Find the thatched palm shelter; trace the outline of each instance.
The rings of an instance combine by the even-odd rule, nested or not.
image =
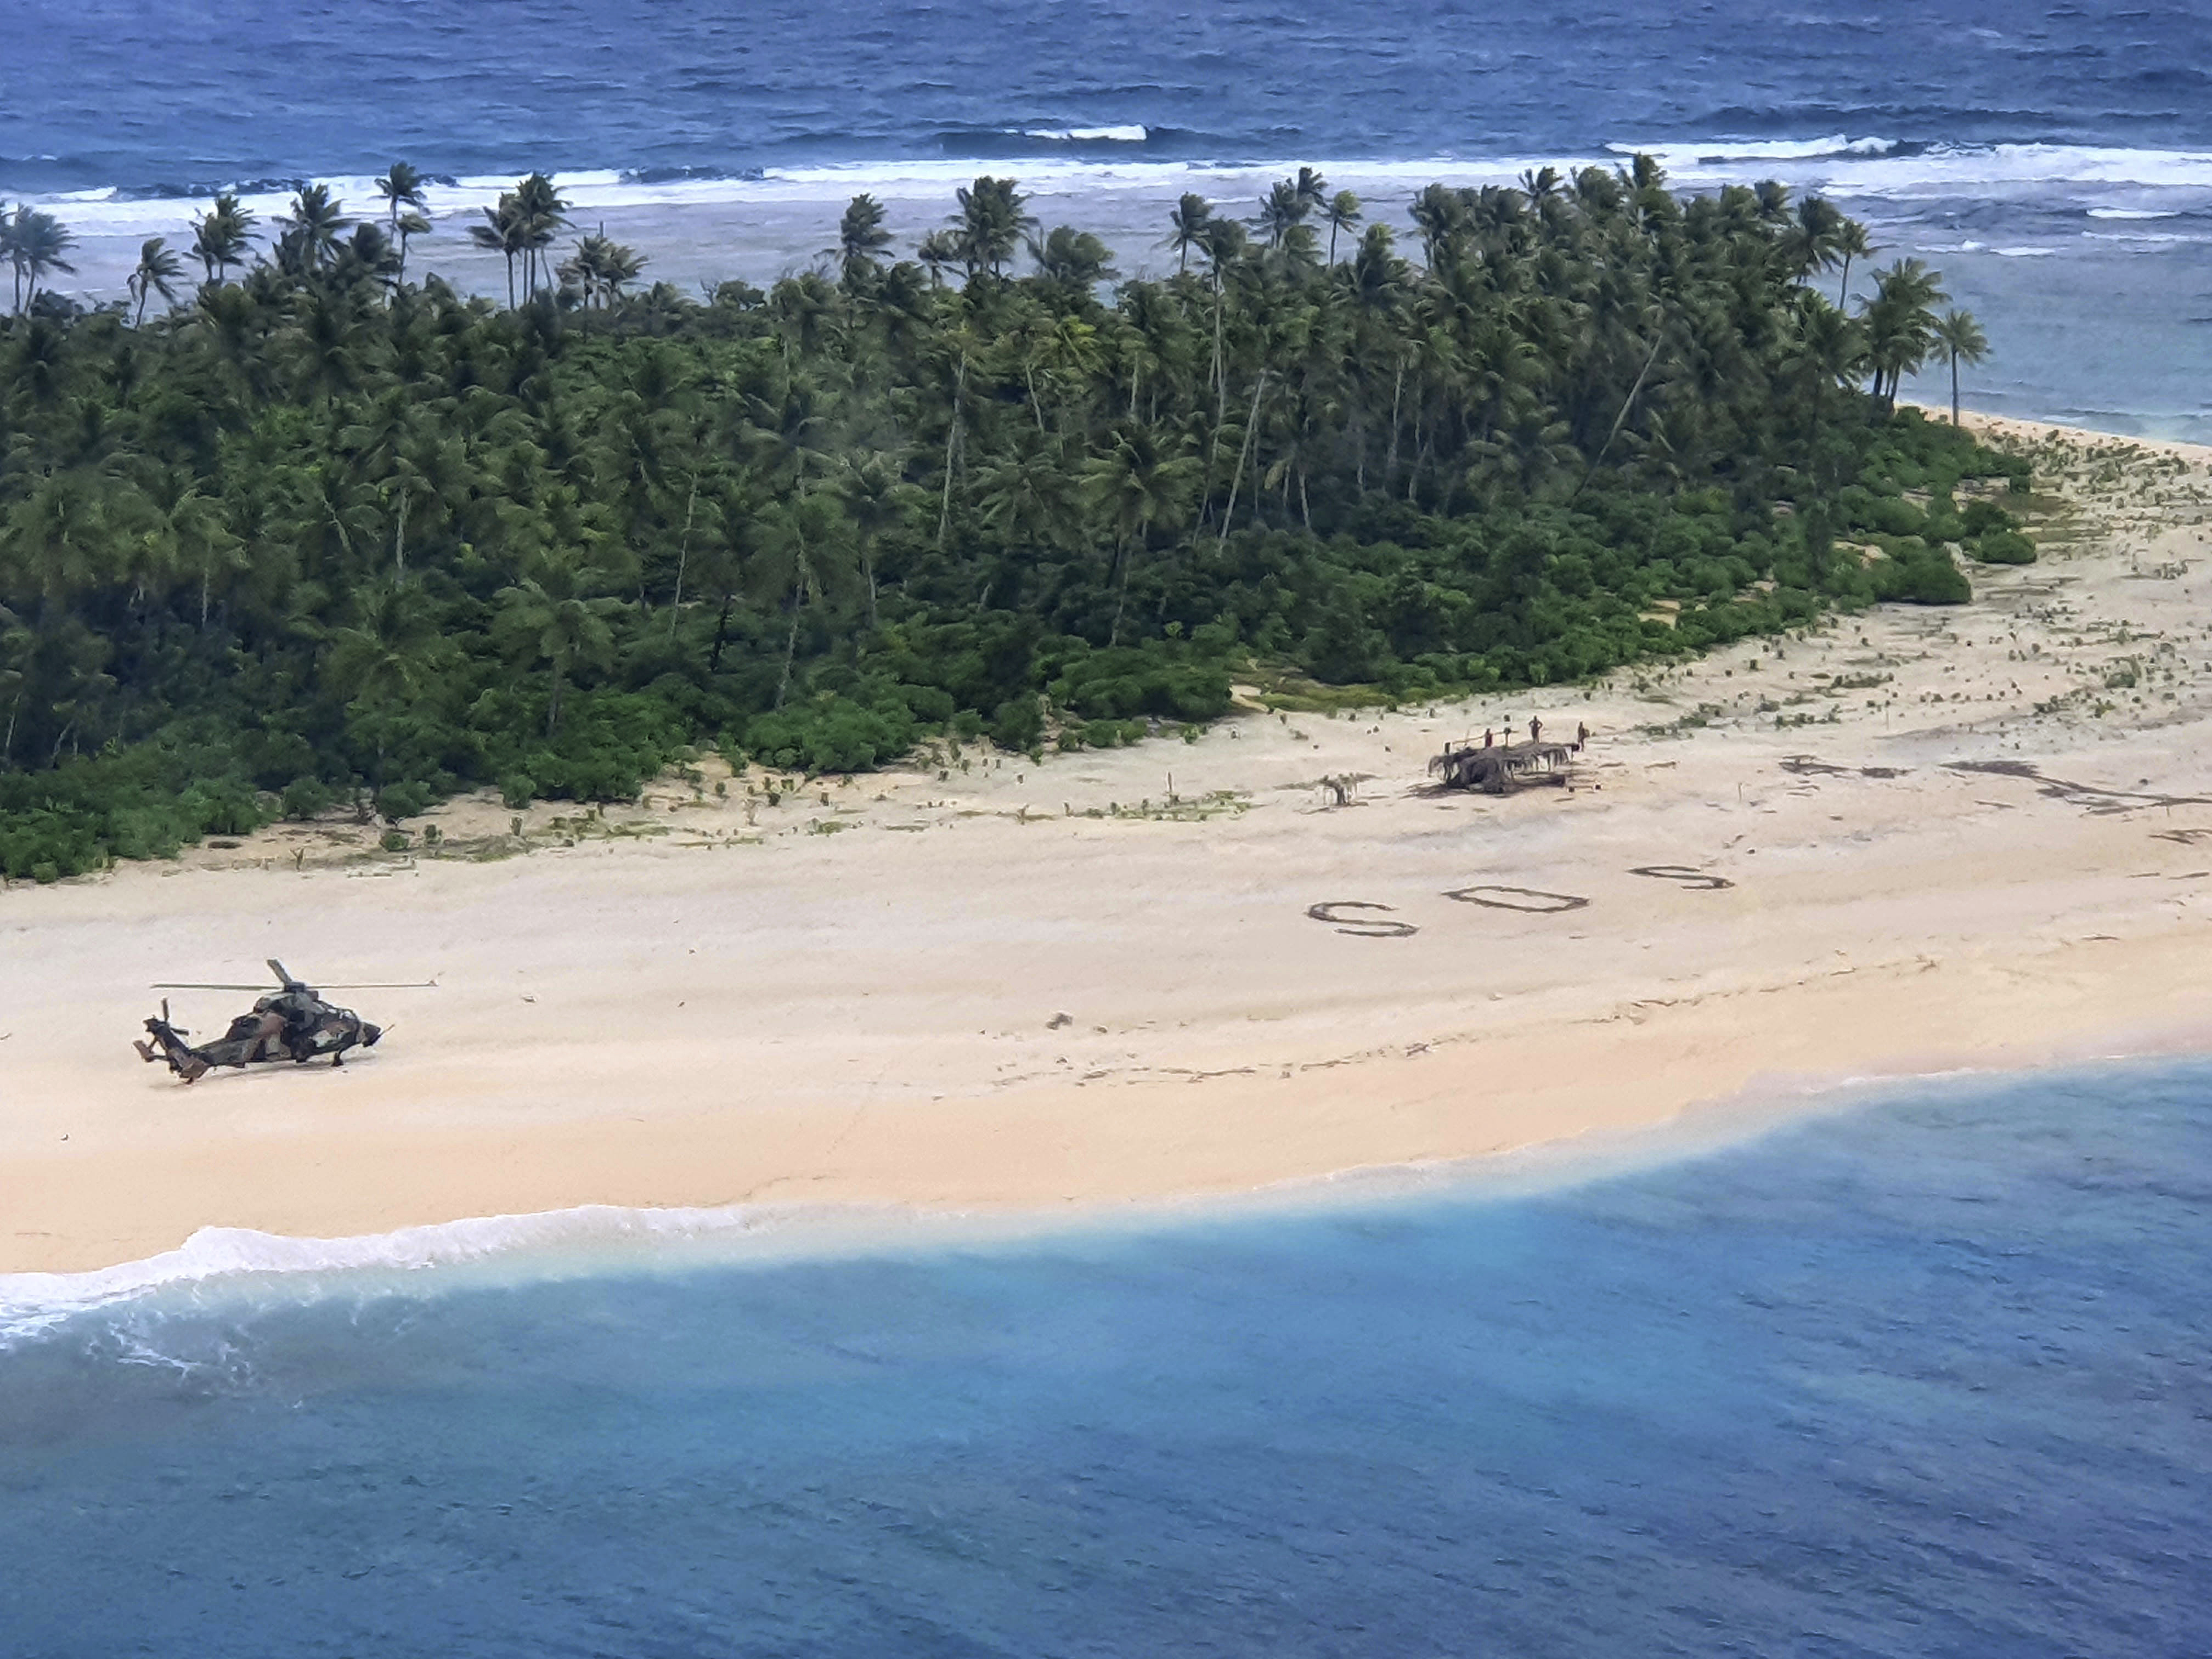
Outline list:
[[[1533,741],[1498,745],[1470,744],[1449,745],[1429,763],[1429,771],[1449,788],[1480,789],[1493,795],[1540,784],[1566,785],[1577,746]]]

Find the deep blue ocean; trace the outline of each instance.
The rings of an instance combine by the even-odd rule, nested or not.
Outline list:
[[[1744,1656],[1947,1659],[2197,1659],[2212,1639],[2212,1064],[2198,1062],[1923,1088],[1689,1159],[1520,1196],[1460,1192],[981,1246],[918,1246],[751,1265],[642,1249],[475,1279],[462,1270],[246,1277],[127,1298],[61,1319],[0,1352],[0,1645],[14,1659],[788,1656]]]
[[[1316,163],[1404,231],[1403,206],[1423,182],[1508,182],[1528,164],[1608,162],[1650,149],[1691,189],[1768,176],[1829,194],[1872,227],[1884,255],[1925,258],[1984,322],[1996,354],[1966,386],[1975,406],[2100,428],[2212,441],[2212,6],[2128,0],[2017,4],[2003,0],[1535,0],[1515,5],[1258,0],[9,0],[0,9],[0,195],[60,212],[82,238],[76,287],[90,299],[117,299],[143,236],[189,240],[191,216],[217,187],[238,186],[266,217],[299,180],[325,179],[356,209],[374,209],[369,176],[404,158],[439,179],[420,267],[489,291],[499,273],[456,233],[505,182],[532,167],[556,172],[584,222],[602,222],[650,255],[649,274],[684,288],[734,275],[763,281],[817,258],[850,194],[876,190],[906,243],[950,210],[953,186],[987,166],[1045,194],[1050,213],[1102,231],[1131,271],[1154,263],[1167,205],[1191,188],[1236,209],[1295,164]],[[1917,393],[1948,398],[1935,376]]]
[[[1149,159],[1256,162],[1581,154],[1609,143],[1873,137],[1903,149],[2018,143],[2212,151],[2212,15],[2203,4],[1862,0],[1589,0],[1378,6],[1358,0],[10,0],[10,49],[0,57],[0,193],[119,185],[132,190],[375,171],[397,155],[447,175],[514,173],[527,167],[715,175],[776,165],[1036,155],[1039,135],[1141,127]],[[1129,143],[1098,138],[1091,147],[1127,159]]]

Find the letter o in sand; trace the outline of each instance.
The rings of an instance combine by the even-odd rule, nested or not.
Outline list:
[[[1332,925],[1338,933],[1356,937],[1377,938],[1403,938],[1415,935],[1419,929],[1409,923],[1342,915],[1338,912],[1358,910],[1391,912],[1395,907],[1369,902],[1341,901],[1319,903],[1310,906],[1306,913],[1310,918]]]
[[[1590,901],[1586,897],[1542,891],[1519,887],[1492,884],[1480,884],[1446,892],[1443,896],[1452,900],[1492,908],[1540,915],[1558,914],[1586,907]]]

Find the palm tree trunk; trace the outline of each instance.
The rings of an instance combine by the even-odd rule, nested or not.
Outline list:
[[[726,645],[727,623],[734,596],[726,591],[720,610],[707,672],[711,675],[718,672],[720,659]]]
[[[684,581],[688,561],[688,545],[692,529],[698,483],[697,474],[695,471],[690,487],[684,526],[679,544],[679,561],[671,610],[670,639],[674,639],[680,614]]]
[[[1397,366],[1392,401],[1391,433],[1384,472],[1383,488],[1388,490],[1395,478],[1398,457],[1401,428],[1401,408],[1405,366],[1402,361]]]
[[[787,635],[787,651],[773,707],[778,710],[782,707],[786,699],[792,674],[795,652],[796,636],[799,630],[800,613],[798,598],[794,595],[792,609],[791,624]]]
[[[404,538],[410,497],[410,487],[403,483],[395,532],[395,580],[404,581]]]
[[[1665,337],[1663,327],[1656,333],[1652,347],[1612,425],[1603,445],[1588,467],[1570,499],[1577,495],[1606,458],[1629,415],[1651,368]]]
[[[1952,385],[1952,422],[1955,428],[1960,424],[1959,372],[1959,356],[1954,350],[1950,355],[1950,364]]]
[[[1121,567],[1119,589],[1116,608],[1109,631],[1109,649],[1118,645],[1118,635],[1125,607],[1132,559],[1129,555],[1127,537],[1125,532],[1117,547],[1117,558]]]
[[[1024,366],[1024,378],[1037,429],[1041,436],[1046,435],[1046,425],[1036,389],[1031,366],[1025,362]]]
[[[1256,382],[1251,410],[1236,468],[1232,475],[1232,488],[1224,515],[1218,545],[1224,545],[1232,524],[1235,506],[1246,458],[1250,450],[1261,396],[1268,371],[1263,368]]]
[[[945,465],[938,538],[939,550],[943,550],[948,532],[950,508],[956,459],[960,447],[962,407],[967,360],[963,352],[957,370],[950,428],[946,442]]]
[[[1223,342],[1224,296],[1218,267],[1216,272],[1216,300],[1213,351],[1213,368],[1217,394],[1215,423],[1218,428],[1225,418],[1225,372]]]

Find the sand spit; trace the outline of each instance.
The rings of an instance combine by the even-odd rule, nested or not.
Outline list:
[[[933,765],[825,785],[702,768],[621,811],[460,802],[437,813],[439,847],[388,854],[350,823],[284,827],[162,865],[0,895],[0,1271],[82,1269],[153,1255],[208,1224],[320,1237],[573,1206],[888,1204],[952,1210],[1115,1206],[1504,1149],[1658,1121],[1765,1083],[2010,1066],[2200,1044],[2212,1028],[2212,452],[1990,422],[2038,457],[2040,563],[1978,572],[1972,605],[1844,617],[1802,640],[1749,641],[1680,670],[1620,672],[1604,685],[1346,717],[1253,709],[1195,738],[1047,757],[939,752]],[[441,988],[353,996],[394,1031],[383,1048],[347,1069],[225,1073],[186,1090],[129,1050],[157,980],[252,979],[268,954],[331,981],[439,979]],[[1423,765],[1440,743],[1534,714],[1552,736],[1591,728],[1582,787],[1493,799],[1428,793]],[[235,996],[181,994],[178,1017],[203,1030],[221,1024]]]

